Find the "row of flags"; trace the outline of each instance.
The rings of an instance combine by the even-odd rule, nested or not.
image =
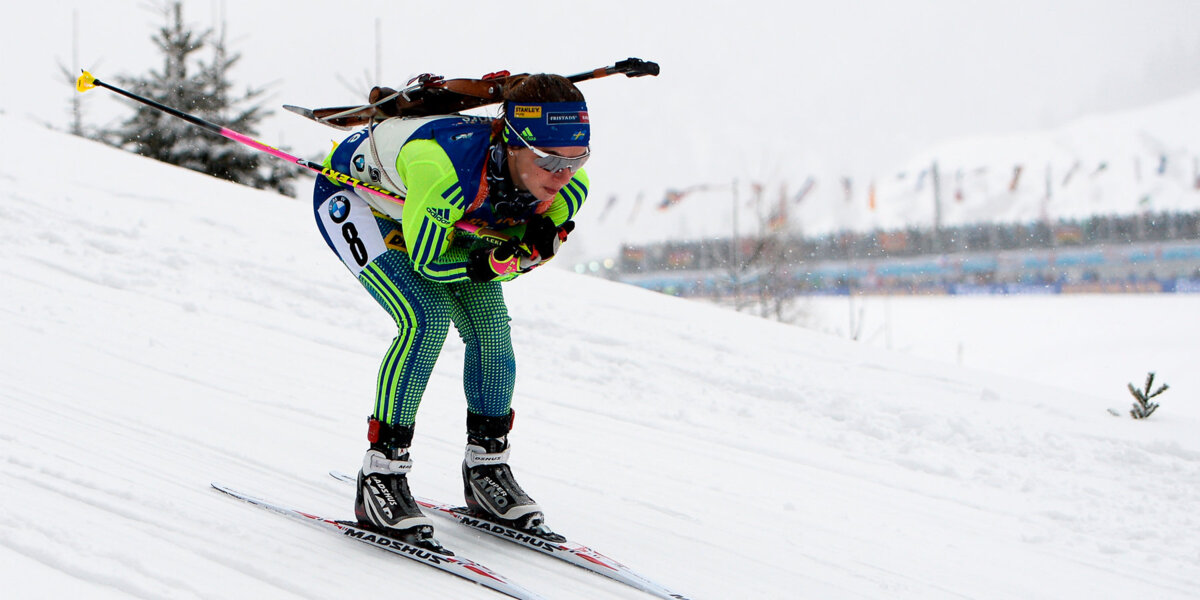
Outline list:
[[[803,202],[818,185],[814,176],[808,176],[795,193],[788,195],[786,182],[781,185],[777,203],[768,217],[767,224],[770,229],[783,228],[787,221],[787,207]],[[658,211],[667,211],[683,202],[687,197],[697,192],[731,188],[729,184],[700,184],[678,189],[668,189],[658,205]],[[1062,175],[1058,183],[1061,188],[1069,187],[1085,171],[1090,179],[1094,179],[1111,170],[1107,161],[1103,161],[1085,167],[1082,161],[1076,161]],[[968,171],[956,169],[953,176],[952,197],[955,202],[964,202],[967,178],[978,178],[989,174],[989,168],[985,166]],[[1140,157],[1134,157],[1134,174],[1137,181],[1141,182],[1148,171],[1157,177],[1166,176],[1171,158],[1163,153],[1151,165],[1144,165]],[[936,164],[915,173],[914,192],[922,192],[931,181],[940,179]],[[1029,168],[1022,164],[1015,164],[1008,178],[1007,190],[1015,193],[1024,185]],[[855,192],[855,181],[850,177],[840,177],[840,183],[845,203],[852,202]],[[765,187],[759,183],[751,183],[752,193],[746,201],[747,206],[761,206]],[[874,211],[877,207],[876,182],[872,180],[867,185],[867,200],[869,210]],[[1193,157],[1192,172],[1192,187],[1200,191],[1200,157]],[[1047,164],[1045,186],[1048,195],[1055,182],[1051,167]],[[605,215],[610,211],[617,200],[613,195],[604,209]],[[898,180],[908,179],[910,175],[907,171],[896,174]],[[942,186],[939,180],[936,185]]]

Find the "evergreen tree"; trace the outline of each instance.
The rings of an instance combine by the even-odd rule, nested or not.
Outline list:
[[[253,102],[264,90],[251,88],[240,94],[236,93],[228,73],[240,58],[240,54],[227,52],[223,30],[215,37],[211,29],[198,32],[183,24],[181,3],[175,0],[164,7],[166,22],[151,39],[163,54],[163,68],[144,77],[120,77],[122,84],[138,94],[248,135],[255,135],[256,125],[269,113]],[[202,132],[184,121],[147,106],[138,104],[133,115],[118,128],[104,135],[110,143],[142,155],[225,179],[260,188],[272,188],[284,193],[292,192],[287,181],[298,173],[298,169],[275,164],[272,159],[251,148],[226,138]],[[207,45],[213,50],[211,62],[200,61],[192,56]]]

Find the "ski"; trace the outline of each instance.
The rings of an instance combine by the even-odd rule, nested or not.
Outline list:
[[[217,483],[211,483],[213,488],[235,498],[271,511],[315,526],[332,533],[382,549],[473,582],[519,600],[544,600],[544,598],[520,586],[485,566],[463,557],[440,554],[364,528],[353,522],[333,520],[307,513],[242,492]]]
[[[673,591],[643,576],[617,561],[581,544],[571,541],[555,542],[479,516],[462,506],[456,506],[428,499],[417,497],[417,502],[422,506],[445,518],[452,519],[465,526],[485,532],[507,541],[544,554],[606,577],[655,596],[669,600],[690,600],[687,596]],[[331,477],[354,484],[357,478],[344,473],[330,470]]]

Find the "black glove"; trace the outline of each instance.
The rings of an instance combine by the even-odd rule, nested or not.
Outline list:
[[[500,276],[516,272],[520,267],[520,253],[521,241],[513,238],[494,248],[481,248],[474,250],[469,254],[465,271],[472,282],[485,282],[490,281]]]
[[[570,232],[574,229],[574,221],[567,221],[560,227],[556,226],[551,218],[543,215],[532,222],[528,223],[522,241],[536,252],[534,256],[544,261],[553,257]]]

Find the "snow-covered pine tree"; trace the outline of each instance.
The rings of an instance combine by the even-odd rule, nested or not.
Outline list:
[[[240,58],[240,54],[228,52],[225,42],[224,26],[215,38],[211,29],[198,32],[183,23],[181,2],[175,0],[162,7],[166,22],[151,39],[163,54],[163,69],[142,77],[119,77],[121,83],[136,93],[248,135],[256,135],[256,125],[270,113],[253,101],[263,93],[263,89],[249,89],[237,94],[228,73]],[[251,148],[226,138],[200,132],[187,122],[147,106],[137,104],[134,114],[116,129],[105,132],[106,140],[119,147],[165,162],[258,188],[271,188],[286,194],[291,192],[288,180],[296,175],[298,170],[275,164],[272,159]],[[213,50],[211,62],[202,61],[192,56],[207,45]]]
[[[238,95],[228,73],[241,57],[240,53],[229,54],[225,39],[226,29],[223,22],[211,45],[213,52],[212,62],[201,65],[200,77],[203,87],[209,91],[208,104],[196,113],[207,121],[218,123],[239,132],[255,135],[256,125],[270,113],[254,101],[264,92],[264,88],[248,88]],[[299,175],[302,169],[271,157],[249,147],[224,138],[207,135],[214,141],[205,172],[221,178],[237,181],[258,188],[271,188],[287,195],[292,193],[288,180]]]
[[[167,105],[187,111],[195,110],[199,104],[204,102],[204,93],[195,78],[188,75],[188,57],[201,48],[208,33],[197,34],[183,27],[180,3],[165,7],[168,23],[151,38],[163,54],[164,64],[162,71],[151,71],[148,76],[140,77],[119,76],[118,81],[133,92]],[[188,136],[196,133],[189,124],[148,106],[134,104],[135,113],[117,128],[105,132],[106,139],[115,145],[147,157],[173,164],[195,168],[195,144],[189,144]]]

